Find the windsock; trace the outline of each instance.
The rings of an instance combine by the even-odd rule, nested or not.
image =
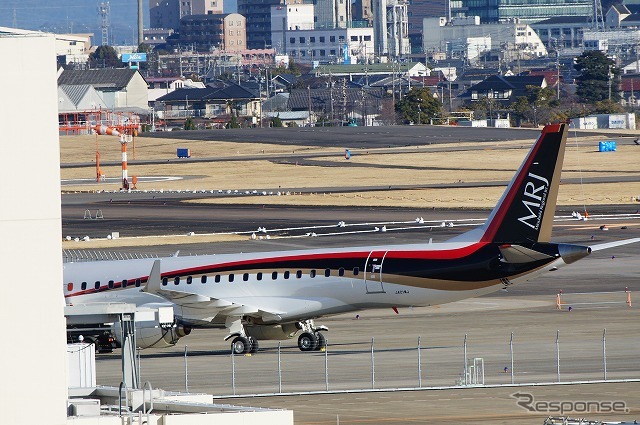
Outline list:
[[[120,136],[121,134],[116,128],[103,125],[96,125],[93,129],[97,134],[102,135],[107,135]]]

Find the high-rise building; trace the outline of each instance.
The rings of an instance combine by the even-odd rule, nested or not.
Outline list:
[[[449,0],[449,13],[451,18],[479,16],[482,23],[488,23],[503,22],[516,19],[524,23],[531,23],[556,16],[591,16],[593,12],[593,0]]]
[[[355,0],[352,5],[352,19],[355,21],[367,21],[369,26],[372,26],[373,22],[373,16],[371,0]]]
[[[350,25],[352,16],[351,5],[351,0],[314,0],[315,17],[316,29],[322,29],[345,28]]]
[[[237,0],[237,9],[238,13],[246,17],[247,48],[252,49],[262,49],[272,47],[271,32],[271,6],[275,5],[294,4],[302,4],[303,0]]]
[[[150,28],[164,28],[178,30],[180,23],[180,19],[185,16],[191,15],[210,14],[223,14],[223,0],[155,0],[150,0],[149,4],[150,20]]]
[[[246,49],[246,28],[245,17],[236,13],[229,14],[211,14],[189,15],[184,17],[180,20],[179,35],[177,38],[169,40],[171,44],[192,45],[199,51],[209,51],[216,49],[228,52],[238,52]]]

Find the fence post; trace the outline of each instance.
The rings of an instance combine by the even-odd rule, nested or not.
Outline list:
[[[141,378],[141,349],[137,348],[137,374],[139,381]]]
[[[325,348],[324,352],[325,368],[325,390],[329,392],[329,388],[328,367],[328,350],[329,344],[328,339],[325,339]]]
[[[418,336],[418,344],[417,348],[418,362],[418,387],[421,388],[422,386],[422,381],[421,376],[422,372],[421,367],[421,338],[422,337]]]
[[[279,393],[282,393],[282,384],[281,363],[281,343],[279,340],[278,345],[277,355],[278,365],[277,364],[278,368],[277,367],[278,373],[278,389]]]
[[[511,380],[511,384],[514,384],[514,360],[513,341],[513,336],[514,336],[513,332],[511,332],[510,343],[510,364]]]
[[[185,345],[184,352],[184,356],[185,376],[185,392],[189,393],[188,386],[188,360],[187,362],[188,347],[189,346]]]
[[[559,330],[557,330],[556,343],[556,356],[557,376],[557,381],[559,382],[561,381],[560,376],[560,358],[559,339]]]
[[[371,345],[371,370],[372,376],[371,374],[372,382],[372,389],[375,389],[375,367],[374,348],[374,339],[372,336]]]
[[[606,382],[607,378],[607,371],[606,352],[606,328],[604,328],[603,333],[602,341],[603,355],[603,363],[604,379]]]
[[[468,365],[467,362],[467,334],[465,334],[464,337],[463,345],[464,365],[463,364],[464,369],[463,373],[464,379],[464,385],[466,386],[468,385],[467,374]]]
[[[232,394],[235,395],[236,395],[235,376],[235,356],[233,348],[233,344],[232,346],[231,352],[232,372]]]

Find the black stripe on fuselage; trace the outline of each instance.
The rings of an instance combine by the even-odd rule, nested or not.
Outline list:
[[[548,258],[524,263],[509,263],[501,261],[501,256],[498,244],[479,244],[477,249],[469,250],[469,254],[453,258],[442,256],[434,258],[421,258],[418,254],[402,256],[398,253],[388,252],[379,271],[383,273],[383,282],[402,284],[408,278],[412,278],[416,286],[430,287],[428,281],[470,282],[492,282],[521,275],[537,269],[555,260],[558,255],[557,244],[534,243],[523,246],[548,255]],[[371,270],[364,270],[369,252],[362,254],[333,256],[329,254],[321,256],[301,256],[296,259],[289,257],[285,259],[275,258],[262,261],[241,261],[229,263],[216,264],[163,272],[161,278],[168,278],[168,286],[174,286],[171,280],[177,277],[181,278],[181,284],[186,284],[185,277],[192,276],[193,284],[200,284],[199,277],[204,275],[208,276],[208,282],[214,283],[213,276],[218,275],[225,277],[224,282],[228,282],[228,274],[238,274],[235,283],[242,283],[241,275],[247,273],[252,275],[262,271],[265,280],[272,280],[268,273],[272,271],[278,271],[280,277],[285,270],[291,273],[291,280],[295,280],[296,271],[303,270],[307,274],[309,270],[316,270],[318,279],[324,278],[324,272],[328,269],[332,278],[338,277],[338,270],[343,268],[346,278],[365,279],[365,273],[371,273]],[[114,289],[104,285],[98,290],[92,289],[69,295],[70,296],[121,289],[120,282],[115,282]],[[357,276],[352,272],[356,267],[360,271]],[[450,290],[458,290],[453,283]],[[147,281],[146,277],[141,279],[143,283]],[[419,284],[420,280],[424,280],[424,285]]]

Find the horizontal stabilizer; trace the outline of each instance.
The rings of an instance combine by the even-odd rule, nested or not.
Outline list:
[[[631,238],[633,239],[628,239],[604,243],[590,246],[591,250],[595,252],[596,251],[598,251],[624,245],[640,242],[640,238]]]
[[[508,263],[516,264],[548,259],[553,257],[546,254],[518,245],[503,245],[499,247],[503,258],[502,261]]]

